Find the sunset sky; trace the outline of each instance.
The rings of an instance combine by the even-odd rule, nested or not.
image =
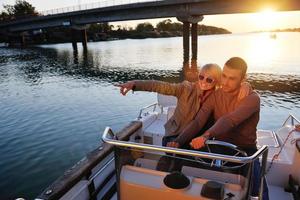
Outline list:
[[[300,28],[300,11],[288,12],[275,12],[270,8],[264,8],[266,9],[254,14],[239,14],[223,15],[205,16],[203,21],[201,22],[202,24],[215,26],[225,28],[232,32],[236,33],[249,32],[255,31],[276,29],[291,28]],[[82,4],[87,4],[95,2],[95,0],[53,0],[49,1],[41,0],[26,0],[30,3],[39,11],[43,11],[52,9],[65,7],[77,5]],[[154,20],[147,20],[129,21],[120,23],[113,23],[113,25],[119,24],[124,26],[135,27],[137,23],[148,21],[154,25],[163,19],[156,19]],[[1,10],[3,9],[2,4],[14,4],[15,0],[0,0]],[[175,17],[172,21],[176,21]]]

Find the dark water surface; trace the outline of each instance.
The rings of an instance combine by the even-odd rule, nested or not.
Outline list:
[[[74,53],[70,44],[46,45],[34,48],[22,49],[14,49],[0,48],[0,199],[12,199],[18,197],[33,198],[65,171],[89,152],[100,144],[100,138],[105,126],[110,126],[115,130],[122,128],[127,122],[136,117],[140,108],[156,101],[156,95],[152,93],[136,92],[125,97],[121,96],[114,84],[134,79],[154,79],[178,82],[181,76],[182,50],[182,38],[161,39],[129,40],[89,43],[87,53],[79,47],[78,53]],[[230,56],[243,56],[249,64],[249,81],[258,91],[261,95],[262,99],[260,128],[269,129],[277,129],[290,112],[300,118],[300,33],[278,33],[275,40],[270,38],[268,34],[253,34],[206,36],[199,37],[199,49],[198,53],[199,65],[212,62],[222,65]]]

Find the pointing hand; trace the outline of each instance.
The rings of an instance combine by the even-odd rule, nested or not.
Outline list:
[[[133,82],[135,81],[130,81],[122,84],[118,84],[114,86],[120,87],[120,92],[124,97],[127,93],[127,92],[133,89],[135,83]]]

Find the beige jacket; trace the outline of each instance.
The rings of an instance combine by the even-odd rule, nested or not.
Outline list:
[[[155,92],[166,95],[171,95],[177,97],[177,106],[172,117],[166,122],[165,126],[165,130],[166,136],[177,135],[182,132],[185,127],[194,119],[201,106],[201,98],[203,93],[201,89],[197,85],[196,83],[192,83],[187,81],[180,83],[170,83],[159,81],[140,81],[136,80],[135,83],[134,91],[146,91]]]

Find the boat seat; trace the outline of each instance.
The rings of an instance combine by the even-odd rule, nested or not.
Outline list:
[[[166,123],[167,119],[167,115],[162,114],[159,114],[155,120],[147,127],[145,127],[143,132],[144,138],[144,143],[157,145],[161,145],[162,143],[162,138],[163,138],[165,134],[165,130],[164,125]]]
[[[177,104],[177,98],[173,96],[165,95],[157,93],[157,101],[159,106],[165,107],[176,106]]]
[[[163,138],[165,134],[165,130],[164,126],[166,122],[174,113],[177,102],[177,98],[173,96],[170,96],[159,94],[158,93],[157,98],[158,104],[161,109],[162,112],[156,114],[156,118],[150,123],[145,124],[144,129],[144,143],[157,145],[161,145],[162,143],[162,138]]]

